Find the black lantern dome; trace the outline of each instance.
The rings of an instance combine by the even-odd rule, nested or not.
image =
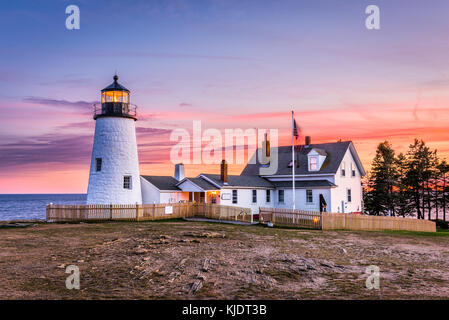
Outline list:
[[[114,81],[112,84],[101,90],[101,109],[95,106],[94,119],[101,117],[111,116],[115,117],[119,117],[132,118],[136,120],[136,106],[130,104],[130,100],[129,97],[130,91],[126,88],[117,82],[119,76],[115,75],[113,76]]]

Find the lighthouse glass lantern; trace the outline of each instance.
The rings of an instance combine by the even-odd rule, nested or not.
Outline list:
[[[136,111],[135,107],[130,104],[130,96],[129,98],[130,91],[126,88],[118,83],[118,75],[113,76],[114,82],[110,85],[101,91],[101,108],[95,108],[94,120],[102,116],[114,116],[136,118]]]

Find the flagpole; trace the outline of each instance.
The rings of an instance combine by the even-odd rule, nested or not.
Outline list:
[[[294,136],[295,138],[294,129],[294,111],[292,111],[292,192],[293,206],[293,210],[295,210],[295,168],[294,146]]]

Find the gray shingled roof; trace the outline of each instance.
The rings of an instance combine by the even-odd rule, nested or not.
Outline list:
[[[174,178],[170,176],[142,176],[144,175],[140,176],[152,184],[157,188],[160,190],[169,190],[180,191],[180,189],[175,185],[180,181],[178,181]]]
[[[220,189],[211,183],[200,177],[195,177],[197,178],[186,178],[186,180],[188,180],[195,184],[202,189],[206,191],[209,190],[218,190]]]
[[[228,175],[228,185],[224,185],[220,178],[220,175],[216,174],[200,174],[206,177],[218,185],[222,187],[252,187],[273,188],[273,185],[267,180],[258,176],[246,176]]]
[[[295,170],[295,174],[300,175],[305,174],[309,175],[320,174],[335,174],[337,171],[346,151],[352,142],[346,141],[344,142],[316,144],[312,144],[308,147],[303,147],[301,151],[296,151],[295,154],[297,161]],[[292,167],[288,165],[291,163],[292,159],[291,146],[282,146],[278,147],[278,169],[275,175],[292,175]],[[319,171],[311,172],[308,171],[308,160],[307,155],[312,148],[320,149],[320,153],[324,150],[327,155],[324,163]],[[241,174],[243,176],[252,176],[259,175],[259,168],[260,164],[248,164],[243,170]],[[275,154],[275,148],[271,148],[271,155]],[[257,156],[257,150],[256,152],[256,158]]]
[[[323,187],[336,187],[336,185],[331,182],[327,180],[308,180],[306,181],[295,181],[295,188],[304,188]],[[288,188],[286,189],[292,188],[292,181],[272,181],[271,183],[277,188]]]

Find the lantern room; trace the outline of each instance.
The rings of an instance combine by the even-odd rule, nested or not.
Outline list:
[[[114,82],[102,90],[101,91],[101,108],[95,106],[94,119],[96,119],[99,117],[110,116],[132,118],[136,120],[136,106],[130,104],[130,96],[129,98],[130,91],[126,88],[118,83],[118,76],[115,74],[113,78]]]

